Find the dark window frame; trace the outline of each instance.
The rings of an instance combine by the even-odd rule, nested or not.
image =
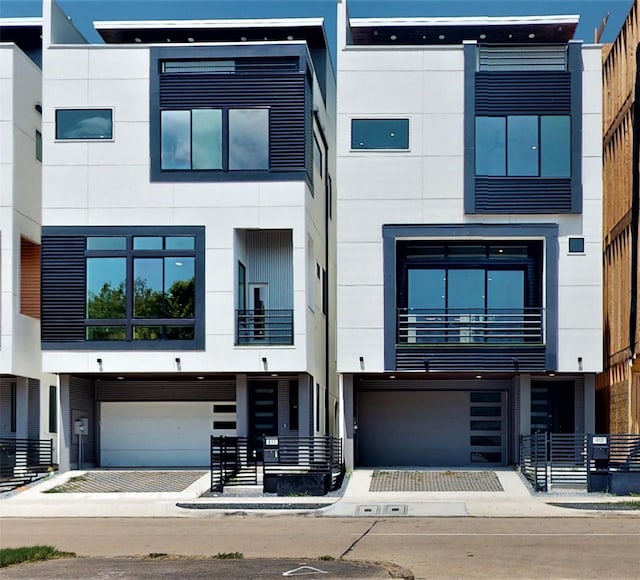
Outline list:
[[[150,52],[149,86],[150,90],[149,116],[150,182],[216,182],[255,181],[304,181],[312,188],[312,146],[311,139],[313,112],[312,77],[306,74],[312,67],[308,50],[305,45],[255,45],[168,47],[153,47]],[[271,108],[269,119],[269,169],[224,171],[216,170],[176,170],[166,171],[161,169],[160,132],[160,110],[201,108]],[[195,76],[206,76],[218,86],[212,89],[214,98],[203,103],[200,98],[181,104],[182,99],[161,105],[161,88],[163,75],[162,62],[175,61],[236,61],[235,70],[231,72],[186,73],[170,74],[183,77],[186,81]],[[290,74],[297,84],[300,78],[305,78],[304,94],[300,93],[295,103],[299,116],[293,135],[298,135],[295,140],[296,154],[295,159],[287,163],[282,134],[283,119],[291,117],[283,112],[286,107],[279,105],[277,86],[274,82],[275,77],[287,78]],[[238,84],[233,77],[256,78],[264,73],[265,77],[264,92],[256,94],[238,92]],[[263,62],[283,61],[285,66],[273,69],[262,67]],[[224,84],[228,81],[235,98],[224,99]],[[298,134],[298,121],[303,137]],[[258,62],[252,69],[251,62]]]
[[[572,120],[571,115],[563,114],[510,114],[506,115],[476,115],[474,122],[474,133],[476,142],[474,161],[475,177],[503,178],[523,178],[546,179],[571,179],[572,175],[571,158],[571,130]],[[537,173],[526,174],[509,172],[509,160],[510,156],[509,149],[509,118],[534,117],[537,119]],[[569,172],[567,175],[543,175],[543,168],[542,119],[549,117],[557,117],[566,118],[569,123],[569,140],[568,160]],[[500,119],[504,120],[504,141],[505,145],[504,158],[504,173],[498,174],[494,174],[478,173],[478,141],[477,120],[481,118],[496,119]]]
[[[162,259],[163,275],[164,280],[164,258],[194,258],[194,306],[195,304],[195,263],[196,259],[195,236],[184,236],[194,238],[194,249],[173,249],[164,247],[166,238],[182,236],[163,235],[163,249],[134,249],[134,239],[142,237],[136,233],[114,236],[126,239],[126,249],[120,250],[115,249],[107,250],[85,249],[85,270],[88,259],[113,258],[121,258],[125,260],[125,298],[126,310],[125,317],[109,319],[89,318],[85,312],[85,328],[87,333],[90,328],[101,327],[124,327],[125,335],[124,342],[142,342],[146,340],[134,338],[135,327],[178,327],[193,328],[195,338],[195,313],[193,318],[136,317],[134,312],[135,288],[134,266],[137,259]],[[91,344],[103,341],[90,339],[85,335],[86,342]],[[192,342],[193,338],[184,340],[174,340],[179,344]],[[95,236],[87,236],[87,241]],[[172,339],[153,339],[167,341]]]
[[[164,108],[159,110],[160,118],[159,122],[161,139],[163,134],[162,125],[162,113],[169,112],[188,112],[190,116],[189,128],[190,136],[190,168],[165,168],[162,163],[162,144],[160,155],[160,172],[164,174],[172,174],[178,172],[195,172],[236,174],[240,172],[271,172],[270,143],[270,128],[271,106],[261,106],[259,107],[225,107],[177,108]],[[267,147],[266,152],[268,168],[250,168],[234,169],[230,167],[230,112],[246,110],[258,110],[267,112]],[[208,111],[212,110],[221,111],[221,134],[220,138],[221,158],[221,168],[193,168],[193,111]]]

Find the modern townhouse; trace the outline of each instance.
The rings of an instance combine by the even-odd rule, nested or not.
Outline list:
[[[635,0],[616,40],[605,47],[603,56],[604,200],[603,230],[604,260],[604,360],[605,372],[598,377],[597,388],[598,428],[603,432],[640,434],[640,243],[639,239],[640,205],[640,128],[638,124],[640,117],[640,79],[637,63],[640,38],[640,4]]]
[[[322,19],[100,22],[94,23],[105,44],[87,44],[54,1],[44,0],[42,314],[43,368],[58,375],[60,396],[60,466],[207,466],[210,435],[247,437],[255,454],[260,455],[262,435],[329,435],[337,429],[339,408],[334,349],[335,230],[332,183],[335,174],[334,129],[335,80]]]
[[[40,444],[51,453],[51,442],[57,430],[57,397],[55,377],[42,374],[40,356],[40,290],[39,281],[40,259],[41,185],[42,142],[41,137],[41,40],[42,22],[40,18],[10,18],[0,20],[0,334],[0,479],[12,478],[17,471],[27,478],[31,475],[30,468],[40,464]]]
[[[519,437],[533,432],[576,433],[594,432],[595,377],[602,369],[602,287],[601,48],[573,40],[578,16],[471,18],[350,18],[345,0],[338,5],[337,213],[338,372],[344,404],[347,466],[421,465],[426,466],[502,466],[518,461]]]

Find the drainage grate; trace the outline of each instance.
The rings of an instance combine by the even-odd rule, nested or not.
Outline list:
[[[373,471],[369,492],[434,492],[500,492],[504,491],[498,478],[494,472],[484,471]]]

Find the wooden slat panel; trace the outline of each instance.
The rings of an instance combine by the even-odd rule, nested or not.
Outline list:
[[[21,238],[20,287],[20,312],[25,315],[38,319],[40,319],[40,290],[41,292],[40,263],[41,257],[40,246],[24,238]]]

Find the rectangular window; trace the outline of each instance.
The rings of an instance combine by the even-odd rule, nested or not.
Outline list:
[[[35,133],[35,155],[37,160],[41,162],[42,162],[42,135],[40,131],[36,130]]]
[[[50,386],[49,391],[49,427],[48,429],[50,433],[57,433],[57,386]]]
[[[351,149],[394,149],[405,150],[409,148],[409,119],[352,119],[351,136]]]
[[[571,136],[570,117],[566,115],[533,116],[528,114],[502,117],[475,117],[475,175],[480,176],[539,177],[558,178],[570,177],[571,169]]]
[[[323,267],[322,272],[322,311],[325,316],[328,314],[328,285],[327,272]]]
[[[217,170],[222,169],[222,111],[218,109],[198,109],[194,110],[161,111],[161,154],[163,170]]]
[[[194,236],[155,236],[140,236],[88,237],[86,245],[86,339],[90,341],[121,341],[125,340],[144,341],[170,340],[185,341],[195,339],[195,291],[196,253]]]
[[[246,266],[242,262],[238,262],[238,273],[237,296],[237,308],[240,310],[246,310]]]
[[[269,170],[269,110],[265,108],[247,109],[211,109],[161,110],[161,169],[168,171],[206,171],[265,170]]]
[[[269,109],[231,109],[227,112],[229,116],[228,126],[229,141],[228,145],[229,153],[229,170],[269,170]]]
[[[113,138],[113,113],[112,109],[57,109],[55,112],[56,126],[56,139],[61,140],[109,140]]]

